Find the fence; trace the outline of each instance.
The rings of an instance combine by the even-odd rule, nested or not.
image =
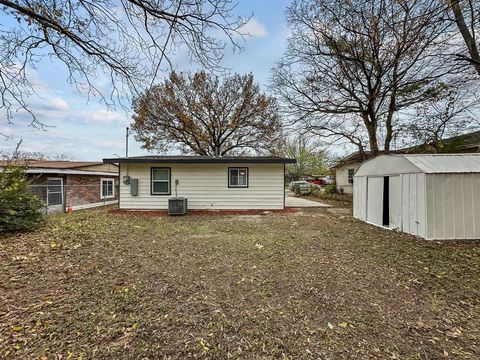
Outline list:
[[[39,184],[34,184],[30,185],[32,192],[40,198],[45,203],[43,211],[47,214],[53,214],[72,210],[72,211],[97,207],[101,206],[118,204],[119,185],[109,179],[95,184],[64,184],[62,178],[57,179],[48,179],[47,183]]]

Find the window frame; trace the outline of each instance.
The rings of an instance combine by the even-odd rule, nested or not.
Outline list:
[[[111,199],[115,198],[115,179],[113,178],[101,178],[100,181],[100,199]],[[103,185],[104,181],[107,182],[112,182],[112,195],[103,195]]]
[[[150,170],[150,195],[155,196],[167,196],[171,195],[171,168],[169,167],[151,167]],[[166,180],[154,180],[153,178],[153,174],[154,170],[166,170],[164,169],[168,170],[168,192],[163,193],[154,192],[154,187],[153,185],[154,181],[159,182],[166,182]]]
[[[238,188],[242,189],[250,187],[249,186],[249,168],[247,167],[228,167],[228,177],[227,182],[228,188]],[[246,185],[231,185],[230,178],[231,180],[231,170],[245,170],[246,172]]]
[[[347,180],[348,184],[353,184],[353,180],[355,172],[355,169],[353,168],[348,168],[347,173]],[[352,174],[350,177],[350,172],[352,169]]]
[[[62,205],[63,207],[64,201],[64,179],[61,177],[47,177],[46,197],[46,203],[47,207],[52,206],[57,206]],[[50,205],[49,202],[49,194],[51,193],[56,194],[60,193],[61,195],[61,204]],[[60,192],[50,192],[48,188],[50,187],[48,186],[60,186]],[[60,180],[60,185],[48,185],[48,181],[51,180]]]

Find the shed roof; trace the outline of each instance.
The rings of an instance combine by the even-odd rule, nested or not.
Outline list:
[[[360,166],[355,175],[356,176],[385,175],[407,173],[417,173],[421,172],[426,173],[480,173],[480,153],[464,153],[460,154],[406,154],[382,155],[367,161]]]
[[[164,156],[153,155],[149,156],[139,156],[124,158],[111,158],[103,159],[103,163],[280,163],[284,164],[289,163],[296,163],[295,159],[272,156],[194,156]]]

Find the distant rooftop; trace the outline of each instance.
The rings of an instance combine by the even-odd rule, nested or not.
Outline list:
[[[103,159],[103,163],[279,163],[283,164],[290,163],[296,163],[295,159],[272,156],[197,156],[167,156],[152,155],[148,156],[137,156],[125,158],[109,158]]]
[[[21,159],[23,160],[17,160],[13,161],[13,165],[23,166],[23,165],[27,166],[31,168],[43,168],[68,169],[72,169],[80,167],[99,165],[104,164],[101,162],[95,162],[73,161],[37,160]],[[5,160],[0,160],[0,167],[5,165],[9,162]]]

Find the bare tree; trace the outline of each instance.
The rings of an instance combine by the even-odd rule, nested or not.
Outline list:
[[[0,28],[0,109],[6,111],[7,120],[11,122],[14,112],[19,108],[31,114],[33,124],[40,125],[25,99],[35,91],[34,80],[29,72],[42,58],[49,57],[64,66],[68,72],[68,81],[82,93],[100,98],[110,105],[132,91],[136,92],[154,81],[162,61],[170,63],[174,50],[182,46],[187,48],[192,60],[205,67],[214,67],[218,65],[226,45],[230,43],[234,48],[238,48],[239,30],[248,19],[233,16],[235,5],[229,0],[35,0],[0,0],[0,13],[2,17]],[[108,81],[107,91],[97,77],[105,75]]]
[[[466,46],[468,53],[468,55],[460,53],[456,55],[460,58],[459,59],[464,60],[473,65],[476,72],[480,75],[480,55],[478,39],[476,35],[480,32],[480,3],[475,0],[449,0],[449,5],[455,21]]]
[[[294,0],[287,13],[292,32],[286,52],[274,70],[272,86],[282,101],[283,108],[293,122],[301,125],[304,129],[336,141],[344,139],[357,146],[362,155],[367,147],[374,155],[383,149],[386,153],[390,151],[392,140],[399,128],[400,113],[439,94],[444,87],[442,80],[445,75],[457,71],[455,64],[444,51],[443,47],[449,45],[451,23],[444,21],[448,10],[442,0],[407,0],[403,1],[385,0],[339,0],[334,2],[327,0]]]
[[[401,145],[408,146],[421,147],[433,152],[441,152],[443,147],[443,139],[460,135],[468,131],[477,131],[480,127],[480,122],[477,113],[480,109],[480,99],[477,94],[478,92],[478,87],[473,87],[468,84],[464,86],[451,89],[447,88],[444,94],[417,105],[412,113],[407,116],[403,126],[403,138],[408,140]]]
[[[251,74],[242,76],[237,74],[221,79],[214,75],[203,72],[188,74],[172,72],[169,78],[162,85],[156,85],[133,101],[134,121],[132,125],[136,140],[142,142],[145,149],[163,152],[178,146],[185,153],[192,153],[202,155],[219,156],[252,152],[265,153],[277,145],[281,136],[281,124],[275,99],[263,94]]]

